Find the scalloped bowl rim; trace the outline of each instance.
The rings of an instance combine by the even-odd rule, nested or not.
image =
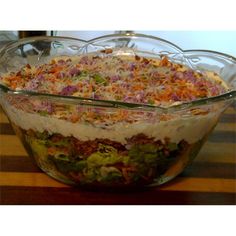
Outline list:
[[[36,96],[41,98],[58,99],[63,100],[69,103],[75,103],[79,105],[87,105],[91,106],[119,108],[137,109],[167,112],[172,111],[180,110],[201,105],[207,105],[218,102],[223,101],[233,100],[236,96],[236,89],[232,90],[228,92],[217,96],[206,98],[196,100],[179,104],[174,105],[167,107],[158,106],[143,104],[122,102],[118,101],[106,100],[102,100],[87,98],[71,96],[63,96],[54,94],[33,92],[34,91],[18,90],[13,90],[6,86],[0,83],[0,92],[2,89],[3,92],[14,95],[21,95]],[[79,47],[82,48],[100,41],[105,40],[111,38],[143,38],[150,39],[163,42],[170,46],[174,48],[182,54],[187,53],[208,53],[217,55],[231,61],[236,64],[236,58],[230,55],[224,53],[211,50],[194,49],[188,50],[184,50],[175,44],[164,39],[149,35],[132,33],[125,34],[112,34],[106,35],[88,40],[83,40],[76,38],[71,37],[51,36],[40,36],[25,38],[19,40],[6,45],[0,50],[0,59],[12,49],[16,48],[21,45],[29,43],[40,40],[45,41],[61,40],[68,41],[73,41],[85,44]]]

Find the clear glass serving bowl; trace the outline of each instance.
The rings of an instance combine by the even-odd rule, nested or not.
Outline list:
[[[64,96],[17,90],[13,90],[0,83],[0,103],[28,153],[36,162],[41,169],[53,178],[68,184],[93,187],[106,187],[110,188],[152,186],[160,185],[174,178],[194,159],[223,112],[232,102],[236,95],[236,59],[231,56],[213,51],[199,50],[190,50],[184,51],[174,44],[159,38],[138,34],[128,34],[124,35],[109,35],[86,42],[78,39],[55,37],[40,37],[24,39],[9,45],[2,49],[0,53],[0,75],[13,71],[17,71],[27,64],[33,66],[43,64],[58,56],[70,56],[91,53],[99,54],[102,49],[113,49],[114,56],[135,54],[149,58],[159,58],[163,55],[167,56],[171,61],[182,64],[195,70],[217,72],[232,90],[222,95],[173,106],[168,108],[130,103],[89,99],[80,97]],[[117,118],[115,123],[109,121],[109,117]],[[58,116],[58,111],[63,115]],[[77,118],[73,119],[74,114]]]

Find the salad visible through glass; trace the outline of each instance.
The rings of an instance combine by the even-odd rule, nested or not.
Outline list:
[[[184,111],[160,113],[154,109],[144,110],[140,109],[112,108],[84,105],[66,102],[62,99],[56,99],[18,94],[6,94],[2,104],[12,123],[27,149],[34,157],[39,166],[50,175],[67,183],[74,183],[82,185],[105,186],[137,186],[163,183],[179,174],[190,161],[195,157],[204,141],[217,122],[220,112],[212,106],[197,107]],[[97,54],[91,54],[69,57],[60,57],[52,59],[49,63],[34,67],[28,64],[16,72],[8,73],[0,78],[2,84],[15,91],[27,91],[45,94],[76,97],[105,101],[112,101],[145,105],[155,106],[168,108],[172,106],[197,100],[216,96],[226,93],[229,89],[220,76],[213,72],[200,72],[179,64],[171,62],[165,55],[159,59],[142,57],[138,55],[120,55],[111,49],[106,49]]]

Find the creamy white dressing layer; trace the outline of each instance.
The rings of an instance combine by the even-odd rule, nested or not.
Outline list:
[[[46,130],[51,134],[58,133],[64,136],[73,136],[82,141],[98,139],[107,139],[118,142],[122,144],[126,144],[128,139],[140,133],[145,134],[146,136],[155,138],[155,140],[163,140],[170,137],[170,141],[177,143],[184,139],[186,141],[191,144],[196,142],[204,137],[215,125],[218,119],[219,113],[211,113],[204,115],[200,115],[188,117],[180,117],[166,121],[159,121],[155,123],[150,123],[147,121],[134,122],[133,124],[122,122],[110,126],[107,129],[85,123],[72,123],[68,121],[52,117],[47,117],[36,114],[28,113],[24,111],[17,109],[5,101],[4,107],[11,121],[22,129],[26,130],[33,129],[31,130],[42,132]]]

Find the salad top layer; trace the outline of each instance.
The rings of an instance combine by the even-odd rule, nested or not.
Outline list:
[[[70,58],[64,57],[53,59],[50,63],[35,67],[27,65],[17,72],[12,72],[0,78],[0,82],[12,89],[32,91],[43,93],[56,94],[64,96],[75,96],[103,100],[107,100],[164,106],[176,104],[219,95],[226,92],[228,89],[220,78],[216,73],[201,73],[188,68],[182,65],[171,62],[166,57],[162,57],[161,60],[142,57],[137,55],[129,56],[121,55],[123,56],[114,55],[111,49],[103,50],[99,55],[91,54],[76,56]]]

